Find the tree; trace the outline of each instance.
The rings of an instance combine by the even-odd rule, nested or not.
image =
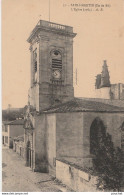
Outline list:
[[[120,148],[115,148],[110,135],[108,133],[104,136],[101,136],[101,139],[99,139],[99,147],[95,148],[95,157],[93,160],[93,168],[96,173],[97,173],[98,177],[98,182],[97,186],[99,189],[106,190],[104,189],[109,190],[120,191],[123,179],[124,166],[123,157],[124,154]]]
[[[25,109],[21,108],[18,108],[20,109],[10,109],[9,112],[7,108],[7,110],[2,110],[2,120],[5,121],[12,121],[17,119],[18,118],[24,118],[23,110]]]

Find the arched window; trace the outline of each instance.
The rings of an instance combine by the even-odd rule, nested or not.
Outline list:
[[[96,151],[95,153],[96,149],[100,146],[99,145],[106,133],[106,129],[101,119],[100,118],[96,118],[92,123],[90,129],[90,153],[95,155]]]
[[[31,167],[31,145],[29,140],[27,143],[27,149],[26,147],[27,151],[27,158],[26,156],[27,160],[26,158],[27,164],[27,166]]]
[[[35,82],[37,82],[37,48],[36,48],[33,53],[33,62],[34,66],[35,78]]]
[[[52,69],[62,69],[62,56],[60,52],[61,51],[55,50],[51,52],[52,64]]]

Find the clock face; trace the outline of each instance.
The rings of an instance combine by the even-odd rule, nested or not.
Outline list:
[[[60,79],[61,77],[61,71],[59,70],[54,70],[53,73],[53,77],[56,79]]]

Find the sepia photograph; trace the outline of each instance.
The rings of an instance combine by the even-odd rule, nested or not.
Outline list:
[[[2,88],[2,112],[1,137],[2,147],[1,151],[2,161],[2,192],[24,192],[96,192],[124,192],[124,0],[17,0],[2,0],[1,5],[1,62],[2,72],[1,76]]]

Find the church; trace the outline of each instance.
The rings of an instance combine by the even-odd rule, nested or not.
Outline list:
[[[76,164],[81,167],[92,167],[92,159],[94,155],[93,145],[93,141],[98,134],[104,132],[108,132],[111,136],[114,144],[124,149],[124,135],[123,131],[124,127],[124,102],[121,98],[116,100],[95,98],[74,98],[73,77],[73,40],[76,36],[76,32],[73,32],[73,27],[50,22],[42,20],[40,20],[36,26],[35,26],[27,40],[30,45],[31,61],[31,79],[29,92],[28,96],[29,100],[27,110],[25,114],[24,132],[25,152],[25,157],[26,165],[30,167],[34,171],[45,172],[49,172],[52,176],[56,176],[56,159]],[[109,80],[106,81],[106,77],[102,77],[102,84],[106,84]],[[97,75],[96,87],[99,88],[99,79]],[[103,69],[106,65],[106,62],[104,62]],[[106,87],[110,87],[110,84]]]
[[[124,85],[123,83],[111,84],[110,79],[108,68],[106,60],[104,60],[103,68],[101,74],[98,74],[96,77],[95,89],[96,93],[96,98],[109,99],[113,100],[114,99],[124,100]]]

